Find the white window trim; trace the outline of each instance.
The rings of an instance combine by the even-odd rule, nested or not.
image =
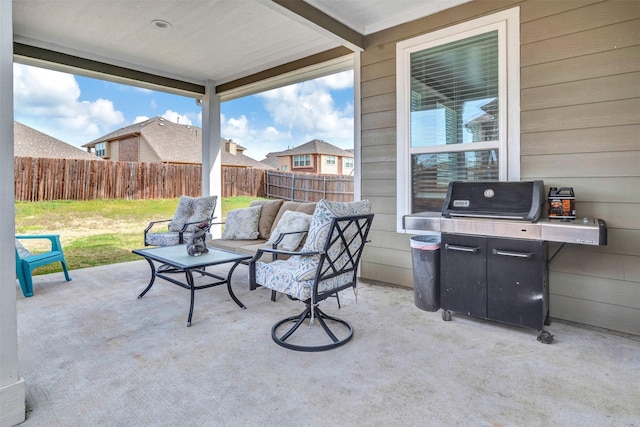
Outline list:
[[[410,187],[411,177],[410,159],[411,153],[409,138],[410,116],[407,110],[410,85],[408,69],[411,52],[469,37],[495,29],[499,29],[499,56],[500,60],[499,79],[499,97],[507,100],[507,111],[500,115],[500,129],[506,129],[506,135],[501,131],[499,145],[500,165],[499,180],[504,181],[520,181],[520,175],[520,11],[518,7],[507,10],[439,30],[397,43],[396,48],[396,56],[397,138],[397,233],[417,232],[414,230],[404,230],[403,225],[403,216],[411,213],[411,191]],[[483,149],[483,143],[473,143],[473,149]],[[442,151],[452,151],[450,147],[443,147]],[[466,150],[470,147],[459,148]]]

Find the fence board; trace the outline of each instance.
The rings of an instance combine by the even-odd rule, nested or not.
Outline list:
[[[68,159],[14,157],[15,200],[22,201],[117,199],[141,199],[176,198],[182,195],[201,196],[201,165],[195,165]],[[344,176],[299,174],[250,168],[221,167],[222,197],[248,196],[253,197],[268,197],[299,201],[317,201],[323,198],[336,201],[353,201],[354,186],[352,177]]]
[[[302,202],[315,202],[323,198],[334,201],[354,201],[354,188],[353,177],[347,176],[301,174],[268,170],[265,172],[266,188],[266,196],[272,198],[277,198]]]

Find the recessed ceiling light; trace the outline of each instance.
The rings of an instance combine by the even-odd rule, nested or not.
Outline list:
[[[166,29],[172,27],[171,23],[167,21],[159,19],[155,19],[151,21],[152,25],[161,29]]]

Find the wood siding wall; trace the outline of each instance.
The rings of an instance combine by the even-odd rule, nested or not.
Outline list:
[[[368,36],[361,58],[362,128],[362,198],[370,199],[376,216],[370,236],[372,241],[363,255],[361,274],[365,278],[411,287],[413,282],[409,236],[396,233],[396,113],[395,46],[399,41],[515,6],[520,6],[521,24],[521,180],[543,179],[546,186],[572,186],[576,192],[578,217],[598,217],[607,220],[610,243],[605,247],[567,245],[550,264],[550,310],[553,317],[640,335],[640,60],[640,8],[636,0],[590,0],[538,1],[495,0],[490,2],[474,1],[410,23]]]

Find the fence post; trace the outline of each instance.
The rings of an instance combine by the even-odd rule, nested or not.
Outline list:
[[[327,199],[326,198],[326,177],[323,177],[323,198]]]
[[[291,200],[294,201],[295,191],[295,175],[292,175],[291,195]]]

